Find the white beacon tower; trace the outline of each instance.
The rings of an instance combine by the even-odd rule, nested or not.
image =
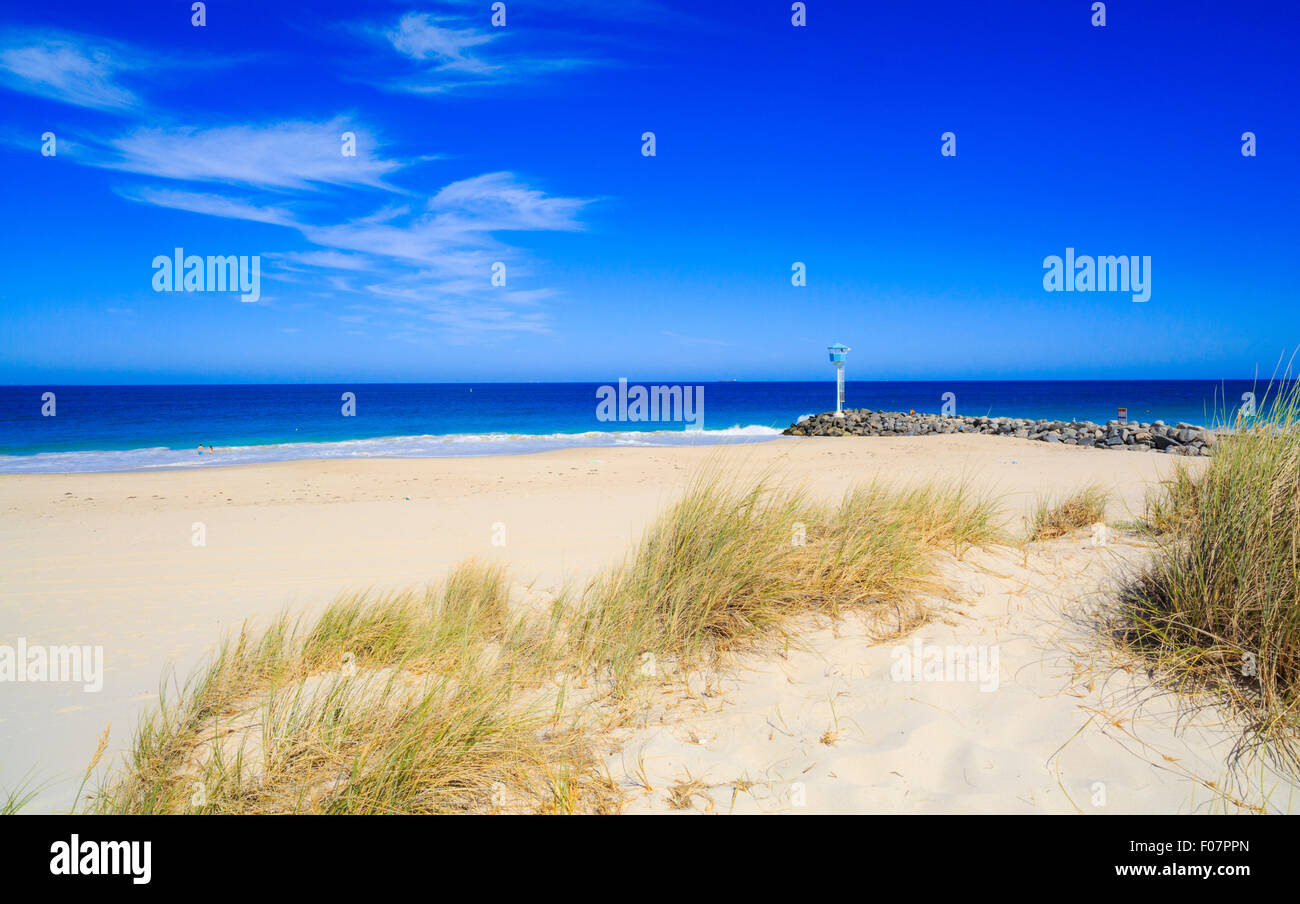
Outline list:
[[[847,353],[852,350],[841,342],[828,347],[829,359],[836,367],[837,400],[834,416],[841,419],[844,415],[843,408],[845,395],[844,390],[844,364]]]

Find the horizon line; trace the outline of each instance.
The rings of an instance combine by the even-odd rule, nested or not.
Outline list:
[[[0,383],[0,388],[47,388],[51,386],[98,387],[147,387],[284,386],[341,386],[364,385],[374,386],[499,385],[599,385],[609,382],[609,378],[580,380],[352,380],[286,381],[154,382],[81,382],[47,381],[39,383]],[[845,383],[944,383],[1118,383],[1141,382],[1191,383],[1206,382],[1280,382],[1300,379],[1300,374],[1293,377],[1183,377],[1171,378],[1149,377],[1069,378],[938,378],[845,379]],[[676,379],[669,381],[650,378],[636,378],[635,382],[680,385],[687,383],[811,383],[834,382],[833,374],[823,379]],[[630,377],[614,377],[613,382],[623,379],[634,382]]]

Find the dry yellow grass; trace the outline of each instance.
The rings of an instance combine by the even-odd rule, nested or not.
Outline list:
[[[857,489],[835,507],[811,505],[803,495],[767,484],[735,485],[709,470],[650,528],[629,559],[541,616],[511,615],[505,571],[473,562],[462,564],[430,592],[340,599],[310,626],[282,617],[255,637],[245,632],[227,642],[174,702],[164,701],[137,729],[127,762],[87,804],[91,812],[317,813],[608,812],[617,808],[616,791],[598,771],[592,742],[602,723],[631,714],[625,690],[655,674],[643,666],[656,657],[687,665],[713,664],[726,651],[781,629],[793,615],[875,607],[892,613],[892,631],[906,630],[925,617],[918,595],[936,587],[931,572],[934,553],[997,539],[995,506],[954,486],[894,492],[875,485]],[[699,789],[690,781],[672,793],[687,801]]]
[[[780,627],[793,615],[817,612],[835,616],[847,607],[889,609],[893,634],[912,628],[926,616],[919,595],[932,588],[931,564],[934,551],[990,542],[998,537],[996,506],[956,485],[897,492],[875,485],[858,488],[834,508],[809,504],[803,494],[759,483],[737,486],[708,471],[693,484],[683,499],[650,526],[632,557],[587,588],[588,603],[576,632],[578,657],[585,669],[607,667],[620,685],[633,677],[647,655],[693,665],[705,662],[745,640]]]
[[[334,604],[309,629],[281,618],[256,640],[244,634],[224,645],[209,667],[191,682],[176,705],[162,705],[137,731],[128,769],[92,801],[92,810],[119,812],[222,812],[425,813],[549,809],[553,790],[546,777],[561,768],[580,771],[590,765],[583,734],[557,718],[548,670],[556,659],[547,627],[509,619],[503,571],[471,562],[457,567],[437,592],[400,594],[373,601],[355,597]]]
[[[1104,523],[1106,509],[1110,495],[1098,486],[1090,485],[1078,490],[1061,501],[1043,498],[1038,500],[1035,509],[1027,522],[1027,540],[1038,541],[1056,538],[1096,523]]]
[[[1197,476],[1181,468],[1148,502],[1147,521],[1155,532],[1167,535],[1151,566],[1136,578],[1124,596],[1117,632],[1122,641],[1149,658],[1181,687],[1209,688],[1228,698],[1248,719],[1247,737],[1294,762],[1300,762],[1300,408],[1300,388],[1290,382],[1255,416],[1238,420],[1234,433],[1220,437],[1208,467]]]

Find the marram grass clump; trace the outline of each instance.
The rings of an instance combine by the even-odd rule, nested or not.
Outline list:
[[[1300,712],[1300,393],[1292,382],[1254,417],[1239,419],[1234,432],[1220,437],[1208,465],[1198,474],[1181,467],[1148,501],[1146,520],[1155,531],[1168,534],[1149,568],[1139,575],[1123,596],[1119,635],[1126,644],[1156,659],[1185,687],[1209,688],[1229,696],[1248,717],[1252,735],[1295,761]]]
[[[1090,526],[1096,523],[1104,523],[1106,510],[1110,497],[1108,493],[1097,485],[1087,485],[1061,500],[1040,498],[1027,521],[1027,540],[1034,541],[1053,539]]]
[[[173,705],[164,704],[138,727],[126,770],[91,800],[91,811],[147,813],[440,813],[544,810],[553,804],[547,776],[565,773],[567,801],[597,812],[605,807],[581,731],[557,718],[548,672],[554,661],[554,638],[545,627],[509,619],[507,586],[503,570],[471,562],[458,566],[439,589],[423,594],[405,593],[374,600],[352,596],[333,605],[309,628],[281,616],[256,639],[245,633],[223,645],[211,663],[190,682]]]
[[[996,506],[957,485],[895,492],[874,484],[853,490],[835,508],[811,503],[803,493],[758,483],[736,484],[708,471],[692,485],[683,499],[653,522],[628,560],[588,587],[588,604],[576,635],[578,659],[584,669],[606,667],[622,685],[647,655],[697,665],[800,614],[815,612],[837,615],[844,609],[876,605],[896,609],[898,632],[912,628],[925,617],[919,594],[935,588],[932,572],[933,553],[992,541],[998,537]]]

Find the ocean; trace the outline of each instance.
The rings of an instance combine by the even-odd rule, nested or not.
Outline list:
[[[834,382],[714,382],[690,385],[704,387],[700,430],[682,421],[642,422],[598,419],[598,383],[567,383],[58,386],[0,386],[0,473],[123,471],[321,458],[458,456],[525,453],[569,447],[656,446],[759,442],[771,439],[802,416],[834,409]],[[1123,405],[1130,420],[1211,424],[1241,404],[1242,394],[1253,390],[1263,400],[1267,383],[1205,380],[1162,381],[848,381],[845,407],[941,413],[945,392],[954,394],[956,414],[1106,421]],[[355,416],[343,416],[345,392],[355,395]],[[54,416],[43,416],[44,394],[53,393]],[[215,454],[196,452],[199,445],[216,447]]]

